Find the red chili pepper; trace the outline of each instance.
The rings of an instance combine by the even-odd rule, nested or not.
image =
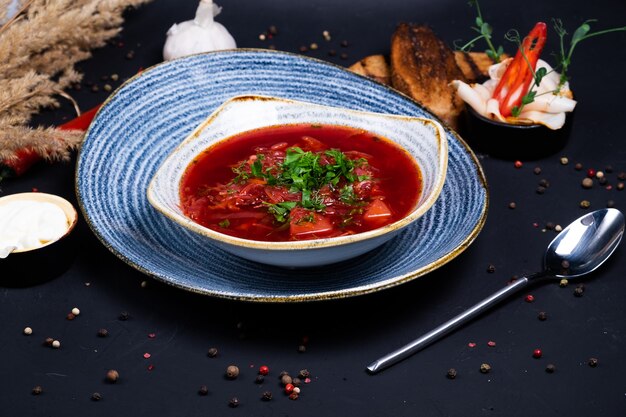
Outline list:
[[[16,158],[7,159],[0,162],[0,180],[2,177],[15,176],[20,176],[29,169],[32,165],[41,160],[40,156],[36,151],[31,148],[24,148],[16,151]],[[79,116],[57,127],[62,130],[86,130],[90,124],[101,105],[98,105]]]
[[[523,41],[518,51],[513,59],[510,63],[493,93],[492,97],[499,101],[499,109],[502,116],[507,117],[511,115],[514,107],[518,107],[522,104],[522,99],[528,90],[533,79],[536,65],[547,38],[547,25],[543,22],[538,22],[528,35]]]

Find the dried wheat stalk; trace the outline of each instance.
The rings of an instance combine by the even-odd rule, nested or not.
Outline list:
[[[104,46],[106,41],[119,33],[123,22],[123,11],[130,6],[136,7],[151,0],[0,0],[0,57],[0,160],[15,158],[15,151],[24,148],[31,148],[44,158],[51,160],[68,160],[72,150],[79,148],[82,138],[82,132],[62,131],[52,127],[41,127],[33,129],[28,126],[32,116],[45,107],[59,107],[58,99],[69,86],[81,80],[82,75],[75,71],[74,64],[90,57],[92,49]],[[7,12],[9,5],[22,12],[14,17],[8,16]]]

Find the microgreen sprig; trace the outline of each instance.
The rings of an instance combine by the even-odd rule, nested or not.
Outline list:
[[[553,26],[559,37],[560,41],[560,50],[557,56],[558,61],[557,68],[559,68],[561,72],[559,87],[560,89],[568,80],[567,72],[568,72],[574,50],[581,41],[588,39],[592,37],[614,32],[622,31],[626,31],[626,26],[608,29],[590,33],[591,28],[590,23],[598,21],[594,19],[586,20],[582,25],[577,28],[570,39],[569,48],[565,48],[565,37],[567,33],[562,23],[561,19],[553,19]]]
[[[478,0],[470,0],[468,3],[470,7],[474,6],[476,9],[477,15],[475,19],[475,25],[470,28],[480,34],[466,43],[466,44],[459,46],[455,44],[458,50],[466,52],[470,50],[474,47],[476,40],[484,39],[488,46],[488,48],[485,52],[495,63],[500,62],[502,56],[504,51],[502,46],[495,47],[492,41],[492,37],[493,29],[490,24],[485,21],[481,12]]]

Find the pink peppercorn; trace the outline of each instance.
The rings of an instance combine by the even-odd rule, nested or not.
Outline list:
[[[286,394],[291,394],[293,391],[295,387],[293,384],[289,383],[290,384],[286,384],[284,389]]]
[[[594,169],[590,168],[587,171],[587,177],[591,178],[595,177],[596,173],[596,171]]]
[[[529,303],[530,303],[534,301],[534,296],[530,294],[528,294],[527,296],[526,294],[525,301]]]
[[[264,365],[259,367],[259,374],[264,376],[269,374],[269,367]]]
[[[537,358],[541,358],[542,354],[542,353],[541,349],[535,349],[533,352],[533,357],[539,359]]]
[[[514,167],[518,169],[522,167],[523,165],[523,163],[521,161],[517,160],[514,163]]]

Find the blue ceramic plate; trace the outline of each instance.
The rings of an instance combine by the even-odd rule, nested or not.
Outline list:
[[[292,270],[255,263],[227,253],[157,212],[148,202],[146,192],[150,180],[162,162],[179,143],[222,103],[234,96],[246,94],[273,96],[359,110],[403,115],[434,117],[415,102],[385,86],[325,62],[288,53],[260,50],[231,50],[191,56],[152,67],[124,84],[102,107],[90,127],[79,155],[76,172],[77,193],[82,211],[94,233],[113,253],[138,270],[174,286],[199,293],[234,299],[268,302],[290,302],[320,300],[365,294],[404,283],[423,275],[452,260],[472,243],[485,223],[488,201],[486,181],[478,160],[462,139],[448,128],[449,158],[447,178],[439,199],[425,215],[397,237],[371,252],[348,261],[324,267]]]

